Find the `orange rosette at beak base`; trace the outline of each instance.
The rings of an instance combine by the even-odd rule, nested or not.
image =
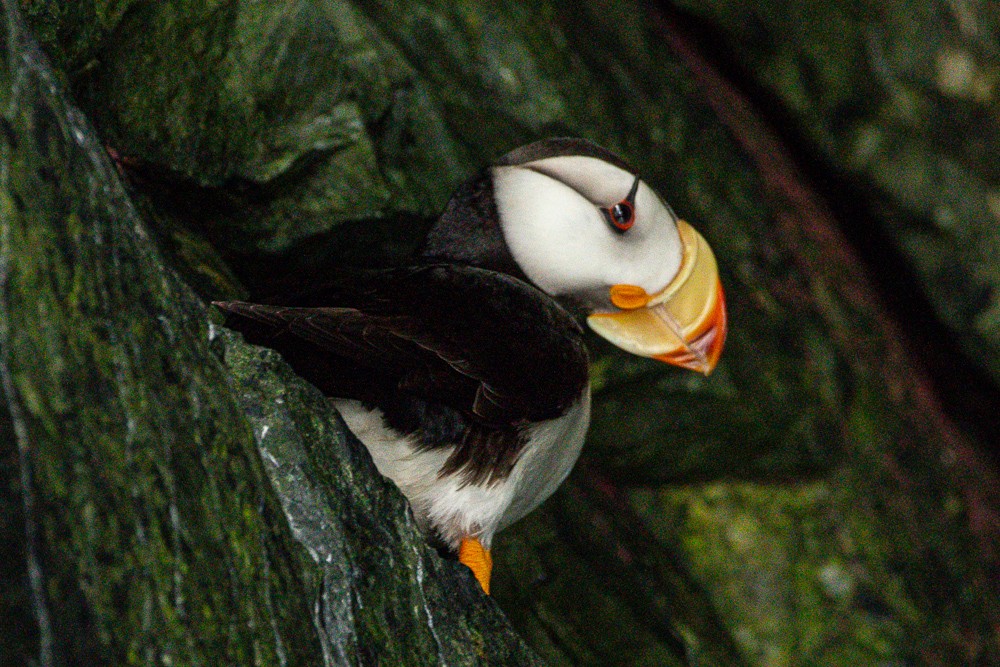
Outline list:
[[[725,300],[714,255],[705,240],[686,221],[677,221],[683,249],[681,265],[676,276],[665,288],[651,295],[634,285],[616,285],[611,288],[611,302],[621,310],[605,313],[595,313],[588,317],[588,324],[597,333],[625,351],[641,356],[649,357],[708,375],[716,366],[724,345],[727,329]]]

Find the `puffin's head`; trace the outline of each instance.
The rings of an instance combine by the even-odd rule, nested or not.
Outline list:
[[[548,139],[516,149],[502,158],[469,193],[456,195],[461,204],[476,200],[477,214],[459,224],[482,239],[473,242],[484,255],[502,255],[536,286],[557,299],[571,300],[587,309],[590,328],[625,351],[709,374],[719,359],[727,332],[724,297],[713,253],[704,239],[684,221],[622,160],[601,147],[581,139]],[[447,219],[459,217],[454,198],[430,240],[439,245],[457,233]],[[478,250],[469,247],[463,260],[471,260]],[[492,199],[493,208],[481,201],[485,195]]]

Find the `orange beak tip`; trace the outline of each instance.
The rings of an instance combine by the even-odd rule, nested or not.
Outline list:
[[[717,285],[715,307],[696,335],[686,339],[681,347],[665,354],[652,356],[657,360],[709,376],[715,368],[722,354],[728,329],[724,294],[720,281]]]

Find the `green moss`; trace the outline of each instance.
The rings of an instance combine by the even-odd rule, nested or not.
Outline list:
[[[466,568],[441,561],[415,529],[399,494],[380,478],[355,441],[348,445],[341,424],[320,395],[294,378],[278,359],[229,339],[210,348],[208,312],[165,263],[94,134],[72,108],[14,18],[4,13],[6,41],[0,67],[4,102],[1,187],[7,211],[0,228],[0,375],[4,395],[0,459],[5,465],[0,503],[14,523],[0,525],[4,535],[16,529],[33,537],[25,544],[15,539],[2,588],[4,654],[31,662],[89,664],[317,664],[332,654],[357,664],[383,655],[391,662],[422,665],[440,659],[455,664],[537,664],[537,660],[511,632],[499,612],[480,593]],[[290,465],[304,465],[307,479],[283,487],[272,477],[245,415],[265,416],[272,445],[280,431]],[[341,542],[312,541],[286,513],[295,494],[313,497]],[[291,458],[306,447],[326,476]],[[338,559],[318,559],[311,547],[339,550]]]
[[[843,523],[835,516],[846,509],[846,501],[826,481],[806,484],[779,486],[716,484],[686,488],[632,493],[632,502],[657,533],[670,540],[677,539],[697,581],[706,589],[749,663],[775,665],[808,664],[848,664],[846,660],[867,664],[903,661],[900,618],[887,618],[866,608],[872,604],[863,596],[872,595],[870,578],[856,552],[847,548],[858,536],[831,531],[829,526]]]

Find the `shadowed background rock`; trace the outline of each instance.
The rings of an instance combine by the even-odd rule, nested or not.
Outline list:
[[[0,596],[0,655],[41,662],[372,664],[376,661],[527,664],[536,660],[463,570],[427,551],[393,489],[378,478],[322,399],[274,357],[210,326],[205,300],[258,294],[268,281],[355,261],[393,261],[413,248],[456,184],[515,145],[548,135],[584,135],[624,155],[706,236],[717,253],[732,316],[727,353],[712,378],[689,376],[619,354],[595,340],[595,420],[581,466],[549,503],[497,539],[494,599],[535,652],[552,664],[928,664],[997,662],[997,484],[985,409],[966,409],[934,359],[941,355],[970,378],[967,404],[996,397],[996,277],[992,257],[996,145],[996,8],[990,3],[774,3],[715,3],[695,23],[664,4],[545,2],[60,2],[4,1],[2,232],[0,239],[0,372],[5,400],[0,426],[3,488],[0,527],[8,570]],[[12,15],[19,7],[56,68],[51,74]],[[759,101],[785,123],[777,137],[756,116]],[[126,193],[100,145],[113,146],[129,185]],[[946,334],[911,337],[913,322]]]

